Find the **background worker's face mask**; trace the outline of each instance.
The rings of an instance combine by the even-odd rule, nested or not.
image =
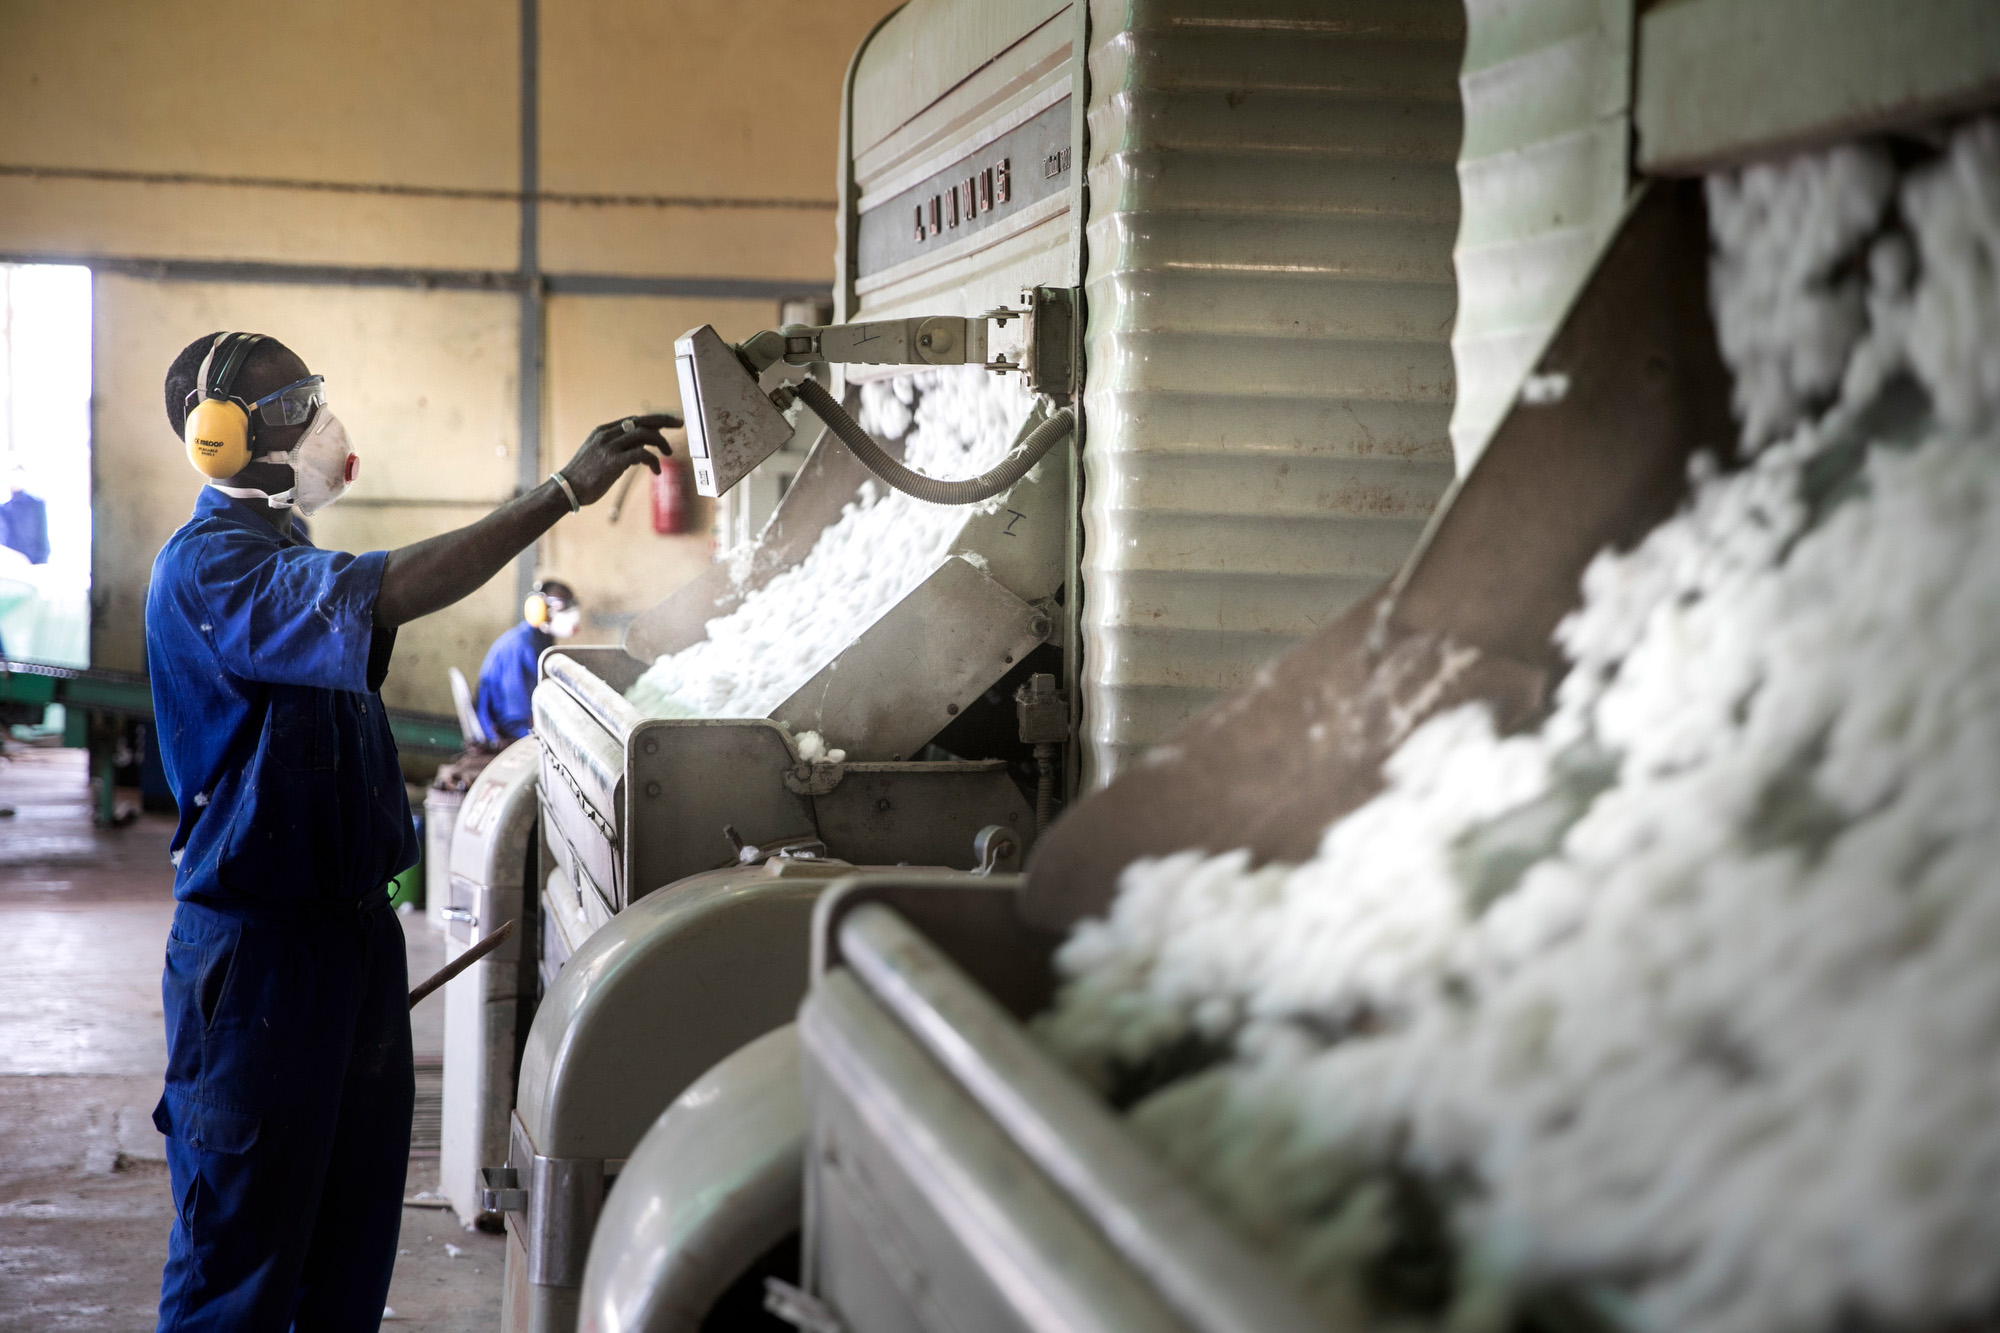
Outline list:
[[[252,488],[238,488],[211,482],[216,489],[237,498],[260,498],[276,508],[294,507],[309,517],[339,499],[358,475],[359,459],[351,446],[342,423],[322,402],[315,406],[309,426],[292,449],[258,455],[255,461],[287,464],[293,469],[294,483],[290,489],[274,494]]]
[[[549,633],[558,640],[565,640],[574,636],[580,625],[580,610],[574,606],[551,611],[548,629]]]

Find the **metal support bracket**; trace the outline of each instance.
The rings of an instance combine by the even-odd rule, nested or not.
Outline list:
[[[974,849],[977,867],[973,873],[982,877],[998,874],[1013,874],[1019,872],[1021,860],[1021,843],[1017,832],[1000,825],[987,825],[975,836]]]
[[[1025,744],[1061,744],[1069,739],[1069,712],[1067,698],[1057,687],[1055,675],[1046,673],[1035,673],[1014,694],[1020,741]]]
[[[845,762],[819,761],[802,761],[783,774],[782,779],[786,788],[793,793],[802,796],[822,796],[831,794],[839,785],[845,775]]]
[[[510,1166],[480,1168],[483,1186],[479,1193],[479,1204],[482,1211],[494,1213],[523,1212],[528,1206],[528,1191],[520,1186],[518,1170]]]
[[[509,1162],[505,1166],[483,1168],[482,1208],[503,1214],[520,1236],[527,1256],[527,1279],[536,1286],[580,1287],[591,1241],[604,1200],[608,1181],[624,1163],[592,1158],[558,1158],[537,1154],[517,1111],[511,1118]]]

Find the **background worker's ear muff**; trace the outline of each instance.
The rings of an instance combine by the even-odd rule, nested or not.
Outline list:
[[[237,333],[220,335],[197,375],[197,390],[202,397],[187,410],[184,438],[189,460],[198,471],[213,479],[229,478],[242,470],[251,461],[250,422],[247,406],[232,397],[232,390],[253,346],[263,338],[259,335]]]
[[[523,618],[536,629],[548,629],[558,611],[576,606],[576,595],[568,584],[558,579],[547,578],[536,581],[523,604]]]

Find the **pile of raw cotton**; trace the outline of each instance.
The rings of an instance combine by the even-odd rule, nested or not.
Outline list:
[[[929,504],[870,479],[803,560],[746,596],[734,611],[708,622],[706,639],[656,661],[625,696],[643,713],[668,717],[765,717],[938,568],[964,524],[969,508]],[[928,475],[955,479],[984,473],[1007,455],[1034,402],[1016,378],[967,367],[923,372],[863,386],[861,425],[879,438],[903,440],[905,465]]]
[[[1082,926],[1060,955],[1067,985],[1040,1032],[1071,1065],[1130,1104],[1131,1124],[1336,1318],[1462,1330],[1560,1326],[1724,1331],[1986,1327],[2000,1309],[2000,125],[1962,127],[1942,155],[1900,171],[1882,146],[1863,144],[1711,179],[1712,294],[1749,460],[1735,472],[1699,467],[1690,504],[1627,554],[1600,554],[1558,639],[1573,665],[1539,728],[1503,737],[1480,705],[1441,714],[1413,733],[1387,765],[1385,791],[1329,828],[1311,862],[1251,870],[1245,855],[1188,853],[1130,866],[1108,918]]]

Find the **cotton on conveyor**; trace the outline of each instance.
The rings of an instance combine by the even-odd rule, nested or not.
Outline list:
[[[709,622],[706,639],[656,662],[627,694],[641,712],[664,717],[759,717],[767,715],[936,570],[964,525],[968,508],[928,504],[871,480],[863,485],[840,519],[824,531],[806,558],[745,598],[737,610]],[[954,478],[981,474],[1006,456],[1033,403],[1017,379],[969,367],[920,373],[864,386],[862,425],[875,435],[905,441],[905,464],[927,475]]]
[[[1646,1330],[1940,1329],[2000,1309],[2000,288],[2000,124],[1964,127],[1941,156],[1900,173],[1884,147],[1866,143],[1711,180],[1713,298],[1749,461],[1729,474],[1700,463],[1692,501],[1629,554],[1600,554],[1558,639],[1573,665],[1540,728],[1503,738],[1478,705],[1432,719],[1400,746],[1382,795],[1330,827],[1310,863],[1248,871],[1245,856],[1185,854],[1129,867],[1110,917],[1080,928],[1061,957],[1069,982],[1042,1035],[1099,1085],[1135,1096],[1133,1126],[1334,1310],[1464,1329],[1505,1327],[1522,1311]]]

